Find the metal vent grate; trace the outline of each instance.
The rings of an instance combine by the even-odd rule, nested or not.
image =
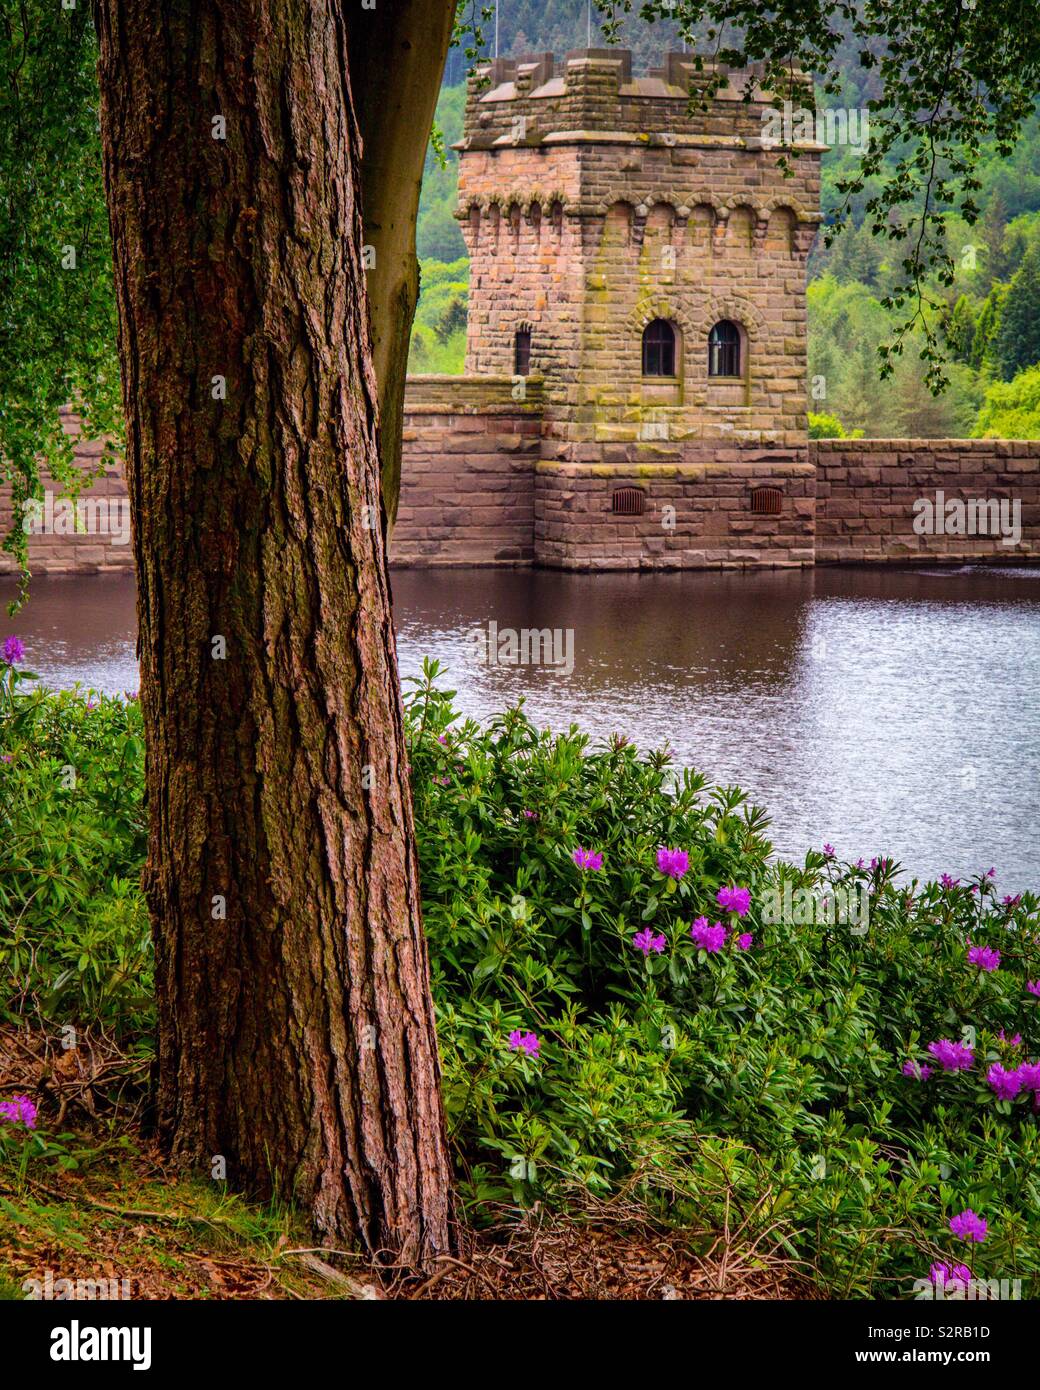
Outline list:
[[[617,515],[630,516],[636,516],[643,515],[645,510],[645,494],[642,489],[631,487],[625,487],[614,490],[612,497],[612,512]]]
[[[750,496],[752,513],[775,515],[781,513],[783,493],[781,489],[773,487],[760,487],[752,490]]]

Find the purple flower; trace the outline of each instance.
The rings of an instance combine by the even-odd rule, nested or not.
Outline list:
[[[24,647],[21,641],[15,636],[8,636],[3,643],[3,661],[12,666],[24,659]]]
[[[945,1072],[971,1069],[974,1062],[974,1055],[972,1049],[960,1043],[943,1039],[929,1044],[927,1049],[940,1064]]]
[[[720,887],[716,895],[716,901],[723,909],[734,912],[739,916],[744,917],[750,909],[750,890],[742,887],[730,886],[728,887]]]
[[[1020,1033],[1016,1033],[1009,1039],[1005,1036],[1005,1032],[1002,1028],[997,1035],[1002,1042],[1006,1042],[1009,1046],[1016,1047],[1021,1046],[1022,1038]]]
[[[658,953],[663,952],[667,940],[664,935],[655,935],[648,926],[633,937],[633,945],[648,957],[651,951]]]
[[[864,869],[864,861],[862,857],[856,860],[855,867],[858,869]]]
[[[23,1095],[16,1095],[9,1101],[0,1102],[0,1118],[12,1123],[20,1123],[31,1130],[36,1128],[37,1108],[29,1098]]]
[[[0,757],[0,762],[9,763],[13,761],[13,754],[2,754]]]
[[[1013,896],[1005,896],[1002,901],[1002,905],[1009,910],[1018,906],[1021,901],[1021,895],[1017,895]]]
[[[950,889],[959,885],[960,880],[952,877],[945,873],[943,873],[940,880],[942,888],[946,889]]]
[[[539,1055],[540,1041],[533,1032],[522,1033],[518,1030],[514,1030],[510,1033],[508,1041],[510,1049],[514,1051],[522,1051],[534,1059],[538,1059]]]
[[[534,811],[526,808],[522,810],[522,815],[526,820],[538,820],[538,814]]]
[[[702,916],[694,921],[690,929],[690,934],[697,946],[710,954],[718,952],[725,943],[727,932],[720,922],[716,922],[713,926],[709,926],[707,918]]]
[[[600,870],[603,865],[603,855],[580,847],[573,854],[573,860],[577,867],[583,870]]]
[[[834,858],[836,852],[833,846],[826,842],[823,846],[823,854],[828,858]]]
[[[903,1065],[902,1070],[902,1074],[912,1079],[923,1081],[927,1079],[932,1073],[932,1068],[925,1064],[921,1064],[912,1060],[908,1060]]]
[[[660,872],[676,880],[681,879],[689,869],[689,857],[686,851],[679,849],[670,849],[662,847],[657,850],[657,867]]]
[[[1018,1069],[1018,1073],[1023,1089],[1040,1093],[1040,1063],[1024,1063]]]
[[[1019,1093],[1022,1088],[1022,1078],[1019,1070],[1007,1070],[999,1063],[993,1063],[987,1071],[987,1080],[998,1099],[1014,1099]]]
[[[987,1221],[979,1216],[969,1208],[950,1219],[949,1228],[953,1235],[965,1240],[978,1243],[984,1240],[987,1232]]]
[[[1040,997],[1040,979],[1030,981],[1026,981],[1026,990],[1035,996]]]
[[[139,692],[123,691],[125,699],[128,703],[134,703],[139,701]]]
[[[959,1281],[965,1285],[971,1282],[972,1276],[970,1269],[962,1264],[949,1265],[937,1262],[930,1267],[929,1276],[932,1283],[944,1287],[950,1280]]]
[[[743,933],[736,939],[736,945],[739,950],[746,951],[750,949],[753,945],[753,933]]]
[[[1001,959],[999,949],[981,946],[973,946],[968,950],[967,958],[970,963],[975,964],[984,972],[994,972],[999,968]]]

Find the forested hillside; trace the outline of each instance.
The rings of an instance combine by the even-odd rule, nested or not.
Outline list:
[[[873,236],[864,211],[872,190],[869,182],[853,203],[851,223],[828,249],[820,236],[809,266],[810,372],[814,433],[862,432],[875,436],[957,436],[1040,437],[1040,120],[1034,115],[1009,159],[992,150],[981,163],[976,201],[982,214],[974,227],[953,213],[946,216],[946,241],[956,270],[953,285],[928,284],[929,314],[940,326],[950,360],[948,389],[937,398],[928,390],[920,354],[924,336],[919,331],[906,338],[890,379],[880,380],[878,346],[893,340],[905,313],[883,307],[883,299],[894,287],[905,250],[901,242]],[[463,366],[468,273],[465,246],[454,215],[458,161],[450,145],[461,135],[465,59],[455,50],[437,111],[444,156],[428,155],[418,229],[423,281],[409,365],[416,372],[459,372]],[[503,55],[549,50],[559,54],[586,44],[587,9],[584,0],[503,0],[498,45]],[[640,68],[652,66],[668,48],[679,46],[672,26],[629,19],[623,36]],[[862,107],[877,94],[849,46],[841,57],[845,81],[840,97],[818,95],[819,106]],[[844,147],[824,156],[822,211],[831,215],[841,202],[838,185],[859,153]],[[593,44],[604,43],[594,27]]]
[[[586,47],[589,34],[589,11],[586,0],[500,0],[498,26],[500,55],[511,56],[546,50],[560,55],[577,48]],[[681,46],[677,26],[659,20],[651,24],[636,16],[627,16],[619,30],[619,43],[632,51],[636,69],[644,71],[658,62],[661,52]],[[463,81],[467,64],[462,50],[455,48],[449,56],[444,85],[454,85]],[[597,23],[597,10],[594,0],[591,11],[591,46],[602,46],[605,41]],[[493,51],[495,25],[493,15],[482,26],[489,53]]]

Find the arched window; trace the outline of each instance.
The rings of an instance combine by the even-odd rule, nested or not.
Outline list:
[[[521,328],[516,331],[514,339],[514,376],[526,376],[530,374],[530,360],[532,333],[530,328]]]
[[[674,328],[667,320],[655,319],[648,324],[643,332],[642,347],[642,372],[644,376],[659,377],[674,377],[676,373],[676,337]]]
[[[710,377],[736,377],[741,375],[741,345],[740,332],[736,324],[726,319],[714,325],[710,332],[708,340],[708,373]]]

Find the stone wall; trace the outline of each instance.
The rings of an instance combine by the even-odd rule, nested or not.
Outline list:
[[[392,562],[407,566],[529,563],[533,557],[535,462],[539,453],[541,422],[541,383],[533,376],[516,385],[510,377],[465,378],[418,376],[409,378],[405,408],[402,484],[398,515],[391,546]]]
[[[404,480],[392,546],[393,563],[404,566],[530,564],[533,558],[535,473],[541,430],[541,381],[529,377],[518,387],[511,378],[409,377],[404,416]],[[79,507],[83,529],[78,533],[71,505],[61,503],[61,488],[44,473],[44,488],[52,497],[41,518],[47,527],[29,535],[30,566],[34,573],[93,573],[134,568],[132,546],[122,541],[129,527],[128,495],[120,467],[107,467],[82,493]],[[103,452],[100,442],[79,440],[74,459],[84,475],[96,473]],[[0,487],[0,539],[10,531],[12,517],[11,490]],[[17,570],[15,558],[0,550],[0,574]],[[63,412],[63,427],[68,434],[77,434],[77,421],[70,412]]]
[[[535,504],[535,555],[538,566],[585,570],[620,569],[716,569],[807,566],[813,563],[814,472],[808,463],[750,457],[744,449],[734,448],[699,457],[678,453],[672,462],[620,462],[580,465],[543,461],[538,464]],[[776,488],[782,496],[778,515],[752,512],[752,493],[762,487]],[[639,494],[643,514],[623,515],[614,510],[615,494],[622,488]]]
[[[62,500],[62,488],[45,470],[42,478],[45,496],[37,523],[33,515],[27,519],[34,525],[28,536],[30,566],[33,573],[100,573],[133,568],[134,563],[129,534],[129,503],[120,465],[102,465],[103,445],[98,441],[79,440],[75,448],[75,462],[83,476],[97,475],[81,495],[78,504]],[[3,486],[0,490],[0,541],[9,534],[12,524],[11,488]],[[62,411],[62,428],[68,436],[77,436],[80,428],[73,412]],[[0,551],[0,574],[18,570],[14,557],[5,551]]]
[[[816,564],[987,561],[1005,564],[1040,560],[1040,442],[983,440],[816,440],[810,447],[816,467]],[[1022,534],[1018,544],[1005,544],[996,531],[1017,513]],[[977,534],[980,519],[991,534]],[[925,502],[931,502],[933,517],[929,517]],[[999,503],[1005,507],[1001,523]]]
[[[395,566],[530,565],[575,569],[776,567],[844,563],[1040,562],[1040,441],[940,440],[812,441],[806,462],[721,446],[705,452],[672,443],[595,446],[595,458],[568,462],[555,458],[542,416],[539,378],[527,378],[520,401],[513,378],[411,377],[405,411],[404,468],[400,512],[390,551]],[[70,526],[29,537],[33,571],[89,573],[133,567],[132,549],[116,535],[127,497],[120,472],[109,468],[82,495],[88,533],[75,533]],[[1004,545],[999,534],[967,534],[977,504],[1000,507],[1022,527],[1019,544]],[[913,528],[922,500],[934,503],[941,492],[937,527],[920,535]],[[765,486],[780,492],[780,511],[773,514],[752,511],[753,492]],[[638,492],[641,511],[629,516],[615,512],[615,495],[621,488]],[[97,470],[101,445],[83,442],[76,455],[84,471]],[[0,527],[10,529],[10,494],[0,490]],[[97,533],[97,501],[110,508],[108,530]],[[964,526],[959,534],[946,515],[958,520],[957,503],[965,503]],[[0,572],[14,570],[14,558],[0,552]],[[49,483],[55,517],[60,490]]]

